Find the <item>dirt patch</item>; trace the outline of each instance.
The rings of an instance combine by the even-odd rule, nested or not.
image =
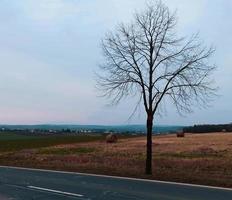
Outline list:
[[[98,150],[95,149],[97,148],[89,147],[71,147],[73,148],[69,147],[63,147],[61,148],[46,148],[42,149],[37,152],[39,154],[46,154],[59,155],[76,154],[87,154],[92,153]]]

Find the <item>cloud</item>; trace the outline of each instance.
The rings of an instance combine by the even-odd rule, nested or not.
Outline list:
[[[134,107],[134,100],[123,102],[120,106],[111,108],[104,107],[106,100],[97,98],[94,88],[93,71],[97,69],[97,64],[101,61],[99,44],[101,39],[107,31],[113,30],[118,23],[131,21],[135,10],[141,10],[146,6],[145,2],[150,0],[31,0],[2,0],[0,10],[0,67],[1,71],[0,84],[1,97],[0,102],[0,121],[17,123],[52,122],[106,123],[110,124],[117,123],[124,123],[127,119]],[[179,24],[180,34],[189,35],[198,31],[206,42],[215,44],[217,49],[214,60],[219,67],[215,77],[224,96],[214,104],[218,110],[199,111],[184,120],[176,115],[170,104],[168,108],[168,116],[162,119],[157,119],[157,122],[175,124],[188,123],[201,118],[198,116],[210,116],[206,120],[210,121],[217,120],[217,114],[229,108],[231,100],[231,60],[230,49],[232,29],[231,18],[232,1],[224,0],[196,0],[192,1],[180,0],[164,0],[169,7],[173,10],[177,9]],[[134,119],[135,123],[143,123],[145,118],[142,114],[142,119]],[[222,119],[230,119],[229,114]]]
[[[93,112],[96,105],[94,100],[95,96],[92,89],[88,83],[88,80],[80,82],[77,77],[72,77],[62,69],[55,69],[53,65],[50,65],[38,60],[36,60],[27,55],[12,50],[8,51],[0,49],[0,59],[1,63],[0,67],[1,71],[0,86],[1,95],[0,102],[0,119],[1,123],[8,123],[13,122],[18,123],[49,122],[79,122],[79,123],[89,115],[89,113]]]
[[[49,23],[54,22],[68,16],[71,16],[79,12],[78,4],[73,3],[73,1],[69,0],[41,0],[37,1],[31,0],[20,0],[17,4],[20,9],[22,9],[23,14],[30,19],[38,23]]]

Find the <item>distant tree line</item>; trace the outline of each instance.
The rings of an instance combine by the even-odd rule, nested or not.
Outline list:
[[[219,132],[232,132],[232,123],[230,124],[217,124],[207,125],[209,124],[201,125],[196,125],[188,127],[184,127],[183,130],[183,132],[194,133],[202,133]]]

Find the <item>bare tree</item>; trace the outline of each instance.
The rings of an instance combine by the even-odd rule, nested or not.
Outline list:
[[[209,59],[215,49],[203,45],[199,40],[197,35],[187,38],[181,38],[176,35],[175,27],[177,22],[175,13],[171,13],[168,7],[160,1],[148,5],[144,11],[140,13],[136,13],[133,21],[129,24],[121,24],[115,32],[108,33],[102,42],[102,48],[104,53],[105,61],[100,67],[100,72],[97,79],[98,85],[102,91],[103,95],[111,99],[113,104],[116,104],[126,96],[138,94],[140,102],[143,102],[147,117],[147,133],[146,174],[152,174],[152,139],[153,121],[154,117],[161,112],[160,108],[163,103],[172,101],[179,113],[192,111],[191,108],[195,100],[198,105],[205,105],[215,92],[210,77],[216,66],[209,64]]]

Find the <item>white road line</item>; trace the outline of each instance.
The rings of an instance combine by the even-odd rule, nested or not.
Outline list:
[[[59,194],[71,196],[78,197],[83,197],[83,195],[74,193],[65,192],[57,190],[56,190],[45,188],[33,186],[27,186],[28,188],[38,190],[49,192]]]
[[[183,186],[196,187],[210,189],[224,190],[228,191],[232,191],[232,188],[226,188],[222,187],[210,186],[204,185],[192,184],[177,182],[163,181],[147,179],[133,178],[116,176],[104,175],[96,174],[80,173],[76,172],[60,171],[43,169],[31,168],[18,167],[8,166],[1,166],[0,164],[0,168],[4,168],[15,169],[31,171],[49,172],[56,173],[70,174],[82,176],[103,177],[101,178],[110,178],[124,180],[140,181],[145,182],[157,183]]]

